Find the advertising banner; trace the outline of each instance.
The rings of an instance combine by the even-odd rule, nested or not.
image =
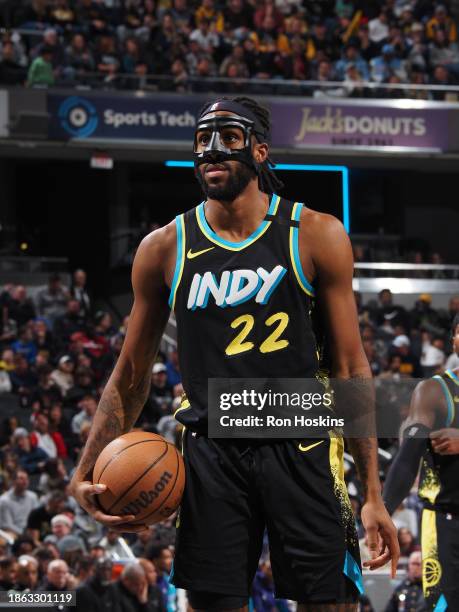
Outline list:
[[[392,101],[383,105],[343,104],[328,102],[315,103],[309,102],[278,102],[274,103],[273,141],[277,147],[316,147],[349,146],[412,148],[428,150],[448,150],[448,110],[443,108],[408,107],[404,104],[397,107]]]
[[[397,101],[348,101],[281,98],[264,98],[262,102],[269,106],[272,114],[273,131],[271,144],[273,148],[300,148],[363,147],[378,150],[396,150],[443,151],[454,150],[454,144],[450,139],[459,109],[450,105],[403,100]],[[191,142],[197,114],[205,98],[201,96],[114,94],[101,94],[89,92],[79,96],[48,92],[49,137],[54,140],[83,139],[141,141],[146,142]]]

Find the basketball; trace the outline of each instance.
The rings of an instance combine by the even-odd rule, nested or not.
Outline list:
[[[135,431],[120,436],[107,445],[100,454],[94,467],[93,476],[93,484],[103,484],[107,486],[105,493],[95,496],[103,512],[112,515],[135,515],[136,519],[130,524],[153,524],[164,520],[174,512],[181,502],[185,481],[185,474],[182,456],[175,446],[159,435],[142,431]]]

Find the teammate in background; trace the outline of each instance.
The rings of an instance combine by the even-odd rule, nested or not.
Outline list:
[[[268,529],[272,570],[278,598],[298,600],[300,611],[356,611],[358,595],[363,589],[357,536],[343,473],[343,439],[332,434],[304,447],[301,440],[220,440],[207,437],[208,413],[208,378],[314,378],[320,370],[316,336],[310,312],[316,296],[331,351],[332,375],[365,397],[371,394],[371,372],[362,347],[352,286],[353,266],[351,245],[340,221],[281,198],[275,192],[281,185],[271,169],[268,154],[270,123],[268,111],[249,98],[236,98],[207,104],[199,116],[194,144],[195,174],[207,198],[205,202],[143,239],[133,265],[134,304],[122,352],[101,399],[85,449],[72,481],[73,495],[94,518],[115,529],[135,531],[130,518],[103,515],[92,497],[105,488],[91,483],[92,468],[100,452],[113,438],[131,429],[145,403],[150,383],[152,366],[171,307],[176,314],[180,369],[186,395],[175,417],[186,426],[184,441],[186,485],[181,507],[173,575],[174,586],[187,589],[193,610],[245,610],[261,552],[264,529]],[[395,529],[381,499],[375,437],[348,440],[364,489],[362,516],[373,558],[364,564],[372,569],[391,561],[394,575],[399,553]]]
[[[439,612],[446,610],[453,612],[459,609],[459,583],[457,569],[459,560],[459,442],[459,369],[451,370],[419,383],[413,393],[407,425],[404,430],[404,439],[387,475],[384,490],[384,500],[391,515],[408,494],[415,481],[421,463],[420,482],[418,492],[424,507],[422,515],[421,532],[423,592],[429,607]],[[453,343],[459,342],[459,315],[455,315],[452,327]]]

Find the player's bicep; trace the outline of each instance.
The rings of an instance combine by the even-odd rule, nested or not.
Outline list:
[[[127,333],[117,366],[120,369],[130,364],[133,370],[139,372],[150,367],[157,353],[163,332],[169,316],[168,297],[168,290],[164,280],[165,276],[164,272],[165,250],[167,246],[159,235],[155,244],[155,238],[153,234],[143,241],[139,247],[134,261],[132,273],[132,281],[134,300],[130,315]]]
[[[440,387],[439,383],[431,379],[419,382],[411,396],[409,415],[406,425],[417,423],[421,424],[430,429],[434,428],[438,416],[442,414],[446,408],[445,400]]]
[[[331,219],[326,225],[320,245],[317,249],[314,261],[318,277],[318,303],[325,321],[326,331],[335,373],[347,375],[349,368],[355,370],[361,366],[366,369],[367,365],[361,342],[357,313],[352,284],[353,274],[353,259],[352,250],[349,239],[341,223],[335,219]]]

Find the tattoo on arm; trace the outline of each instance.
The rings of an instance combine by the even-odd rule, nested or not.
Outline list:
[[[375,415],[375,397],[373,380],[367,376],[357,375],[347,379],[333,379],[335,407],[337,415],[344,419],[344,434],[347,440],[350,451],[352,455],[366,496],[370,490],[379,488]]]
[[[113,381],[109,381],[101,397],[91,430],[78,466],[78,471],[86,479],[90,479],[93,467],[99,455],[105,446],[117,437],[131,430],[147,399],[150,386],[151,377],[148,373],[136,382],[131,383],[123,399],[117,386]]]

